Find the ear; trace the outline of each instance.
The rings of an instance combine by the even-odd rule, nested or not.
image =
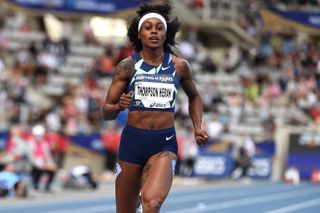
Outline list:
[[[138,32],[138,39],[140,40],[141,39],[140,34],[140,32]]]

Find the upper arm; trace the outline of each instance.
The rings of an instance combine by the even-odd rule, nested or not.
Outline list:
[[[189,64],[186,60],[178,58],[177,58],[175,62],[175,67],[178,74],[180,78],[180,83],[182,88],[190,100],[191,99],[192,99],[199,95],[195,84],[193,80],[192,72],[191,68]]]
[[[123,60],[116,66],[112,81],[110,85],[107,93],[106,102],[108,104],[116,104],[119,100],[121,96],[124,92],[129,82],[130,82],[131,76],[134,70],[134,60],[130,57]]]

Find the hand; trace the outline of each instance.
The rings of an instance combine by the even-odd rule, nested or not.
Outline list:
[[[198,145],[202,145],[206,143],[207,142],[209,137],[208,136],[207,132],[201,129],[197,129],[196,131],[195,129],[195,138],[196,142]]]
[[[46,170],[52,171],[56,171],[57,170],[57,166],[53,163],[48,163],[45,167]]]
[[[124,110],[130,106],[128,105],[130,105],[133,94],[133,91],[130,91],[130,92],[126,94],[124,92],[121,96],[118,104],[120,108],[121,111]]]

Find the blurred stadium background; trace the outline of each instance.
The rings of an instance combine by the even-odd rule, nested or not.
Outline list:
[[[176,169],[176,178],[190,183],[199,179],[213,181],[240,179],[240,175],[234,172],[234,165],[242,164],[240,150],[244,150],[251,162],[245,176],[251,180],[282,181],[292,181],[290,174],[287,178],[284,173],[289,169],[297,171],[301,180],[319,183],[320,177],[320,0],[176,0],[171,2],[174,8],[173,14],[183,23],[178,36],[177,53],[189,61],[193,69],[195,81],[204,101],[204,126],[210,136],[210,142],[201,148],[194,144],[185,95],[180,92],[176,109],[176,126],[179,137],[179,162]],[[132,53],[126,34],[127,27],[140,2],[135,0],[5,0],[0,2],[0,147],[2,164],[20,162],[17,172],[29,172],[27,160],[22,157],[27,154],[22,145],[12,142],[14,137],[19,137],[21,143],[28,143],[34,125],[40,124],[46,128],[45,137],[49,144],[58,168],[54,182],[62,181],[63,174],[78,165],[89,166],[98,180],[112,179],[112,172],[121,130],[125,124],[127,112],[122,112],[115,122],[105,122],[102,118],[101,109],[114,68],[119,61]],[[161,3],[166,1],[151,1],[144,2]]]

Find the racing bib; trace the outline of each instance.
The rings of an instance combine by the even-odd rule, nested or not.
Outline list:
[[[172,102],[174,96],[173,96],[175,88],[173,84],[164,83],[156,82],[136,82],[135,87],[135,91],[134,98],[136,102],[137,103],[141,104],[146,108],[155,108],[160,109],[171,108],[171,106],[170,102]]]

